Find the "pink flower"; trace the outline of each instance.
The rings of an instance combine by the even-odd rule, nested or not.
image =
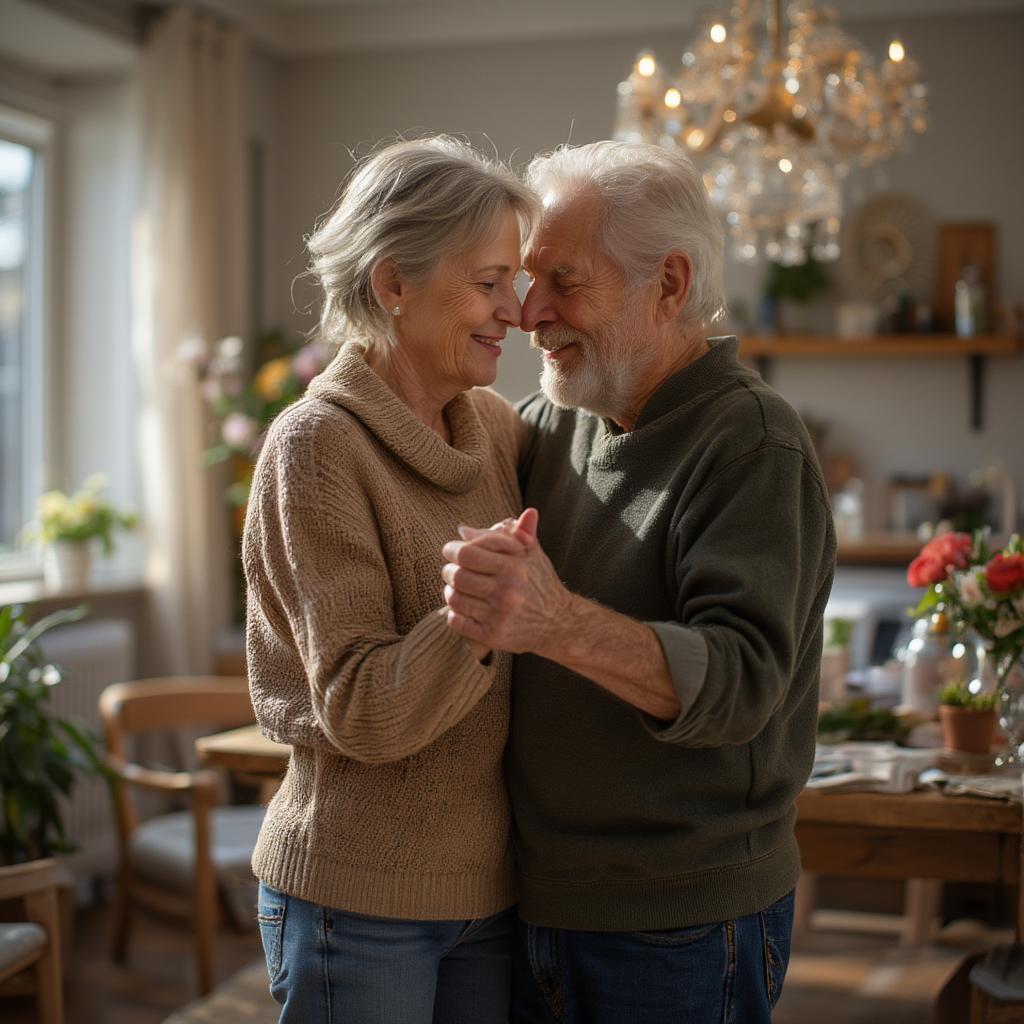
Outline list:
[[[292,362],[292,370],[303,384],[307,384],[330,362],[325,346],[317,342],[313,342],[303,347],[295,356]]]
[[[259,423],[253,418],[238,412],[232,412],[225,419],[222,425],[222,438],[229,447],[235,449],[248,450],[258,435],[259,429]]]
[[[183,339],[178,346],[176,355],[179,363],[200,369],[204,368],[208,360],[208,353],[205,341],[199,335],[190,335]]]

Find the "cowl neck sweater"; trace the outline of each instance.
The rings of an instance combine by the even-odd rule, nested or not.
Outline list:
[[[500,763],[509,725],[509,657],[500,655],[484,666],[444,622],[441,548],[462,523],[485,526],[520,511],[516,466],[523,426],[514,410],[496,394],[480,388],[462,393],[446,406],[452,445],[422,423],[367,364],[362,349],[350,343],[272,425],[256,468],[242,549],[248,590],[247,649],[250,685],[256,717],[265,735],[293,746],[288,771],[268,810],[252,861],[256,876],[278,891],[317,903],[369,915],[410,919],[464,919],[493,914],[513,903],[508,810]]]

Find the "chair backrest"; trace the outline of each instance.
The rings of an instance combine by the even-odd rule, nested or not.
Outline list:
[[[109,685],[101,694],[99,705],[104,726],[106,750],[118,761],[127,761],[125,738],[131,735],[148,732],[173,730],[177,728],[201,726],[217,730],[243,726],[255,722],[247,681],[244,677],[217,676],[155,678]],[[118,785],[115,801],[119,838],[123,851],[139,819],[127,786]]]
[[[247,680],[243,677],[211,676],[157,678],[113,684],[104,690],[100,698],[100,711],[104,725],[108,752],[118,757],[124,758],[124,736],[158,730],[169,730],[183,726],[209,725],[226,729],[253,723],[255,718],[250,699]]]

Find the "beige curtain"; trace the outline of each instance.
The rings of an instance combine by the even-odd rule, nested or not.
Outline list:
[[[154,25],[144,50],[142,76],[142,175],[134,242],[135,353],[140,380],[140,442],[151,627],[142,654],[146,673],[187,674],[209,672],[217,637],[229,627],[233,549],[223,494],[224,479],[202,467],[199,455],[209,440],[208,414],[189,374],[180,371],[176,354],[183,340],[196,334],[210,343],[223,336],[246,334],[248,242],[245,109],[246,55],[243,34],[183,5],[171,9]]]

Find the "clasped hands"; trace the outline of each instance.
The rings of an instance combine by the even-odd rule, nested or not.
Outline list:
[[[562,583],[536,538],[538,510],[529,508],[516,520],[506,520],[488,529],[459,527],[460,540],[453,540],[444,545],[442,552],[447,561],[442,570],[448,627],[465,638],[479,658],[491,650],[544,654],[556,638],[573,598]]]

